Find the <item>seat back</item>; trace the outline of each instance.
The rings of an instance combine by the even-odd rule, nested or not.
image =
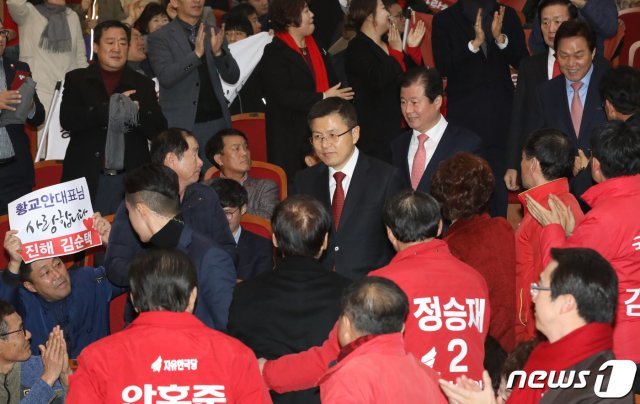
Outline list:
[[[109,307],[109,311],[110,333],[112,334],[120,331],[125,328],[124,313],[126,302],[129,297],[129,293],[125,293],[111,300]]]
[[[62,162],[58,160],[37,161],[34,166],[35,170],[35,185],[34,190],[41,189],[53,185],[59,184],[61,181],[63,166]]]
[[[629,65],[635,68],[640,69],[640,53],[637,52],[640,47],[640,40],[635,42],[631,45],[631,46],[629,50]]]
[[[607,59],[611,61],[613,59],[617,52],[616,52],[620,47],[624,37],[625,36],[626,26],[622,19],[618,19],[618,29],[616,35],[612,37],[608,38],[604,41],[604,49],[603,56]]]
[[[253,215],[246,214],[241,217],[241,227],[261,236],[271,241],[272,235],[272,230],[270,221],[262,217]]]
[[[251,152],[254,159],[262,161],[267,161],[266,129],[265,124],[265,117],[264,113],[243,113],[243,114],[232,115],[232,127],[242,132],[246,135]]]
[[[618,61],[619,65],[630,65],[631,63],[629,59],[631,46],[636,42],[640,40],[640,7],[633,7],[635,8],[624,9],[619,12],[619,19],[624,22],[625,29],[624,38],[623,37]]]
[[[279,195],[281,201],[287,197],[288,191],[287,179],[286,174],[282,168],[273,164],[261,161],[252,161],[252,166],[249,175],[255,178],[264,179],[270,179],[278,185],[279,189]],[[220,171],[215,167],[210,167],[205,173],[204,180],[207,180],[220,177]]]

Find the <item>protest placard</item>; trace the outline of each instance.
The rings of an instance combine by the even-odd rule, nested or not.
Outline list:
[[[21,255],[26,263],[41,259],[71,254],[92,247],[103,244],[97,231],[93,230],[93,211],[90,199],[88,186],[85,177],[40,189],[30,193],[12,202],[8,206],[10,229],[19,231],[17,235],[22,240],[22,250]]]

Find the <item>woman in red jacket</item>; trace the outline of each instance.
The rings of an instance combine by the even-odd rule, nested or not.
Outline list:
[[[513,230],[507,221],[501,217],[491,218],[487,212],[495,180],[492,170],[486,160],[469,153],[462,152],[455,155],[441,164],[432,179],[431,193],[441,204],[443,217],[453,222],[442,238],[448,243],[453,255],[474,268],[483,275],[488,285],[491,311],[491,318],[489,333],[508,353],[515,345],[514,322],[516,317],[514,304],[515,294],[515,242]]]

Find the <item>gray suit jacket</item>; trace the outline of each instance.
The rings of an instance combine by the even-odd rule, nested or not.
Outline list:
[[[200,82],[198,68],[201,62],[192,49],[185,31],[177,19],[148,36],[148,57],[160,83],[160,105],[170,127],[179,127],[192,131],[194,125],[197,107]],[[210,43],[210,25],[205,28],[206,35],[205,42],[205,56],[214,92],[221,106],[225,120],[231,125],[228,103],[224,95],[219,76],[228,83],[233,84],[239,79],[239,69],[225,42],[221,56],[214,58]]]
[[[258,179],[248,176],[243,185],[247,191],[248,195],[248,208],[247,213],[250,214],[260,216],[270,220],[274,209],[279,202],[279,189],[277,184],[268,179]]]

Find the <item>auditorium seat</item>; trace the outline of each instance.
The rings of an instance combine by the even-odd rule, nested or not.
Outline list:
[[[288,189],[287,188],[287,179],[286,174],[282,168],[273,164],[261,161],[255,161],[254,159],[249,175],[258,179],[269,179],[275,182],[279,186],[280,201],[284,200],[287,196]],[[207,180],[214,178],[218,178],[220,174],[219,170],[215,167],[211,167],[205,174],[204,179]],[[253,149],[252,154],[253,156]]]
[[[265,122],[265,117],[264,113],[243,113],[243,114],[232,115],[232,127],[243,132],[246,135],[253,158],[262,161],[267,161],[266,131]]]

